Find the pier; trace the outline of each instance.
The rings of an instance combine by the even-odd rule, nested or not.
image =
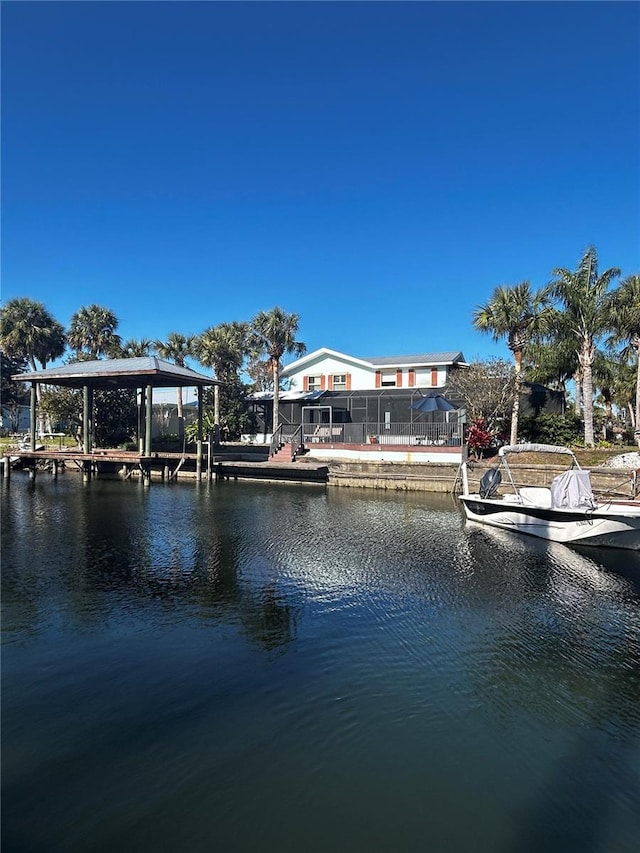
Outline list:
[[[148,454],[116,449],[95,449],[88,453],[72,449],[66,450],[53,449],[12,451],[2,457],[3,477],[10,478],[12,467],[27,471],[31,478],[35,478],[38,472],[47,473],[53,476],[66,469],[78,472],[86,479],[96,476],[119,476],[125,479],[140,478],[145,485],[150,485],[153,480],[170,481],[181,477],[199,480],[232,480],[241,479],[280,480],[295,482],[327,483],[329,467],[326,463],[311,461],[288,462],[279,460],[257,459],[243,460],[238,453],[217,453],[207,445],[203,444],[202,451],[198,453],[155,452]]]

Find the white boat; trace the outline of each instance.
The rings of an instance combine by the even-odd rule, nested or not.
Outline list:
[[[473,521],[561,543],[573,543],[640,550],[640,500],[596,500],[592,490],[589,471],[581,469],[573,451],[568,448],[541,444],[518,444],[499,448],[500,465],[489,469],[483,476],[477,493],[469,493],[468,470],[466,461],[462,466],[463,493],[460,497],[467,518]],[[571,457],[571,468],[553,479],[550,487],[516,486],[507,459],[510,454],[539,453],[565,454]],[[497,494],[503,480],[501,471],[506,473],[509,483],[505,494]]]

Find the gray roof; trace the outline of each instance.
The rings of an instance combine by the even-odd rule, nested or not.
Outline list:
[[[25,381],[79,388],[85,385],[97,388],[137,388],[149,385],[155,387],[167,387],[210,386],[222,383],[215,379],[155,357],[145,357],[84,361],[27,373],[12,375],[14,381]]]
[[[410,355],[390,356],[366,358],[363,360],[377,366],[418,365],[420,366],[440,364],[449,364],[461,362],[466,362],[461,351],[449,351],[448,352],[420,354],[418,355]]]

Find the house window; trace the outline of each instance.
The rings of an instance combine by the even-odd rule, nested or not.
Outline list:
[[[347,378],[346,374],[335,374],[332,378],[332,388],[334,391],[347,390]]]
[[[317,375],[315,376],[309,376],[307,386],[309,391],[318,391],[322,390],[322,375]]]
[[[397,375],[395,370],[393,371],[382,371],[381,380],[381,387],[396,387],[396,383]]]

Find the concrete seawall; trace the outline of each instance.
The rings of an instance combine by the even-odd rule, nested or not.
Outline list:
[[[461,492],[460,466],[443,464],[376,463],[332,461],[328,463],[328,483],[332,486],[382,489],[400,491],[449,492]],[[593,491],[597,496],[628,499],[635,497],[638,486],[638,478],[634,470],[619,468],[595,468],[590,468]],[[566,470],[566,466],[512,465],[510,466],[516,485],[550,486],[554,477]],[[480,479],[486,470],[497,465],[495,459],[469,464],[469,486],[472,491],[477,489]],[[510,484],[503,479],[502,492],[510,491]]]

